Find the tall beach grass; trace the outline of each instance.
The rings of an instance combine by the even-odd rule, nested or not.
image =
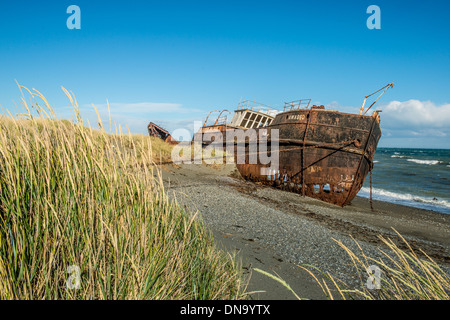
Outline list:
[[[155,162],[167,160],[170,155],[170,146],[157,139],[141,135],[124,134],[120,128],[113,133],[107,133],[99,116],[99,130],[92,129],[83,122],[75,96],[63,88],[73,108],[75,121],[59,121],[50,105],[41,93],[19,86],[24,93],[22,99],[23,112],[17,116],[7,113],[0,117],[0,299],[236,299],[244,297],[240,269],[234,258],[216,248],[200,218],[182,209],[166,195]],[[78,268],[80,282],[73,282],[74,270],[71,266]]]

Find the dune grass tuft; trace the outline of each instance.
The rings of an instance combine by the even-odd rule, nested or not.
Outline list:
[[[5,115],[0,117],[0,299],[237,299],[243,297],[240,269],[234,258],[216,248],[210,235],[199,217],[185,211],[168,197],[164,190],[159,172],[154,165],[156,161],[169,159],[171,146],[148,136],[106,132],[99,117],[99,130],[94,130],[84,125],[75,96],[62,88],[72,105],[76,121],[59,121],[42,93],[19,86],[31,99],[30,105],[24,95],[22,101],[24,112],[18,115]]]

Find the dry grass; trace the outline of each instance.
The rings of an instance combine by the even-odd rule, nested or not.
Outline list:
[[[340,241],[335,240],[340,247],[344,249],[351,259],[358,273],[362,286],[360,290],[349,290],[337,285],[337,281],[333,281],[334,286],[337,290],[343,299],[347,296],[354,297],[360,297],[371,300],[450,300],[450,278],[446,272],[442,270],[438,264],[422,250],[416,251],[408,244],[407,240],[394,230],[401,241],[409,249],[405,250],[401,249],[392,239],[386,238],[380,235],[379,238],[388,250],[380,250],[383,257],[377,259],[367,256],[356,241],[354,240],[360,252],[356,253],[352,251]],[[380,271],[378,286],[379,290],[372,281],[375,280],[373,270],[369,270],[371,266],[376,266]],[[376,287],[371,289],[367,284],[372,284],[371,287]]]
[[[414,251],[405,239],[398,232],[394,230],[399,238],[409,250],[403,250],[391,239],[386,239],[380,235],[379,237],[387,250],[379,249],[384,259],[380,258],[376,259],[366,255],[356,240],[354,240],[359,252],[354,252],[340,241],[333,239],[350,257],[357,274],[361,283],[360,289],[353,289],[343,281],[337,279],[328,272],[323,272],[316,267],[309,265],[298,266],[308,272],[322,290],[325,296],[330,300],[339,299],[345,300],[350,299],[381,300],[450,300],[450,278],[446,272],[441,269],[437,263],[422,250]],[[255,269],[282,284],[299,299],[299,297],[284,280],[261,270]],[[374,273],[375,267],[379,270],[380,274]]]
[[[160,175],[153,164],[169,159],[172,147],[162,141],[141,135],[123,134],[120,128],[115,134],[106,133],[99,117],[100,130],[93,130],[84,125],[74,96],[63,89],[72,105],[76,121],[59,121],[42,93],[19,86],[30,96],[33,103],[28,105],[24,96],[22,100],[24,112],[18,116],[1,116],[0,122],[0,299],[242,299],[242,287],[240,269],[233,258],[216,248],[211,237],[200,220],[169,200],[163,189]],[[67,285],[70,275],[68,268],[73,265],[78,266],[81,272],[79,289],[70,289]]]

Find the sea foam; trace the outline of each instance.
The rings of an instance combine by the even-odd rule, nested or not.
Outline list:
[[[441,163],[441,161],[437,160],[427,160],[411,159],[407,159],[407,161],[413,162],[418,164],[435,165],[439,163]]]
[[[377,189],[373,188],[371,193],[380,200],[396,200],[408,202],[413,202],[439,206],[450,208],[450,202],[445,200],[438,200],[440,199],[434,200],[433,198],[429,198],[408,194],[402,194],[389,191],[381,189]],[[362,187],[360,191],[363,193],[359,195],[366,197],[370,194],[370,188]]]
[[[395,154],[390,157],[392,158],[405,158],[408,156],[403,155]]]

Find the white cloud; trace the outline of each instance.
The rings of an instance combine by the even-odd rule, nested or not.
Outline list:
[[[437,105],[430,101],[421,101],[412,99],[404,102],[397,101],[393,101],[373,107],[372,110],[381,110],[382,126],[392,129],[407,128],[422,128],[426,129],[437,128],[450,128],[450,104]],[[326,109],[337,110],[342,112],[359,113],[360,107],[346,106],[341,106],[338,102],[334,101],[326,105]]]
[[[437,105],[430,101],[409,100],[404,102],[396,101],[392,101],[377,108],[382,110],[381,117],[381,125],[383,134],[385,138],[380,141],[382,145],[393,147],[408,147],[439,148],[450,148],[448,136],[450,136],[450,104]]]
[[[382,110],[381,117],[382,138],[380,144],[384,146],[397,147],[437,147],[450,148],[450,109],[450,104],[444,104],[438,105],[430,101],[421,101],[412,99],[407,101],[392,101],[388,103],[378,104],[370,110]],[[334,101],[326,105],[326,109],[359,114],[359,106],[355,107],[349,106],[341,106],[338,102]]]
[[[409,100],[405,102],[393,101],[379,108],[384,112],[381,114],[382,120],[386,127],[392,128],[405,127],[405,126],[417,128],[426,128],[430,129],[435,128],[444,128],[450,126],[450,104],[444,104],[439,106],[430,101]]]

